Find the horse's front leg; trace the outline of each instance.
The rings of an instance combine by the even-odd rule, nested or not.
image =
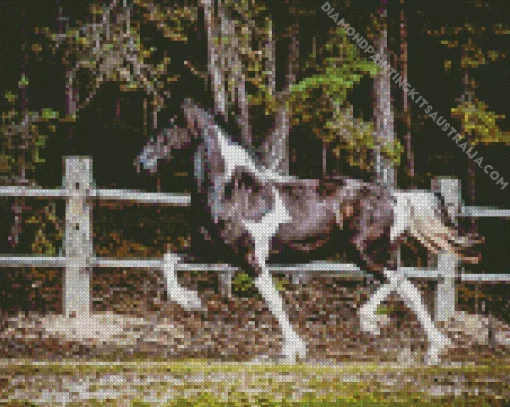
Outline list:
[[[258,273],[255,279],[255,285],[261,294],[273,316],[276,318],[282,331],[283,341],[282,355],[290,362],[294,362],[299,358],[305,358],[306,354],[306,344],[293,329],[288,316],[284,308],[284,302],[277,290],[273,280],[266,265],[269,254],[271,242],[279,227],[283,223],[289,220],[288,214],[280,214],[275,210],[276,216],[266,215],[261,222],[244,222],[246,228],[252,237],[254,245],[254,252],[252,258],[254,262],[254,267]]]
[[[276,288],[272,278],[267,269],[263,264],[260,275],[255,280],[255,284],[265,301],[271,313],[277,320],[282,331],[283,343],[282,354],[287,361],[294,362],[297,358],[306,358],[306,344],[293,329],[288,316],[284,308],[283,300]]]
[[[164,260],[163,271],[166,285],[168,300],[174,301],[183,307],[186,311],[205,310],[201,300],[195,292],[185,288],[178,283],[177,276],[176,266],[180,260],[179,256],[172,253],[165,253]]]

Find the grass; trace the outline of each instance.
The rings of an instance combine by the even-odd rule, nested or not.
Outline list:
[[[410,406],[421,407],[504,407],[508,405],[502,400],[491,400],[483,399],[479,397],[467,399],[439,399],[432,401],[423,401],[412,396],[399,401],[379,401],[371,397],[362,397],[323,398],[321,399],[310,397],[301,401],[293,401],[282,399],[279,400],[270,398],[260,397],[256,400],[251,400],[242,395],[235,395],[227,401],[223,401],[210,394],[205,394],[197,398],[185,399],[180,398],[166,404],[165,407],[344,407],[406,407]],[[84,403],[68,403],[67,406],[114,407],[127,404],[113,400],[103,401],[97,400],[91,400]],[[14,401],[5,405],[11,407],[40,407],[36,404],[28,401]],[[131,407],[152,407],[153,404],[141,401],[134,401],[130,403]]]
[[[410,374],[428,375],[446,373],[476,373],[483,374],[497,372],[510,374],[510,365],[492,360],[481,364],[462,364],[450,366],[413,366],[405,367],[388,363],[384,364],[360,362],[344,362],[339,364],[323,365],[308,363],[287,364],[279,363],[255,364],[239,362],[227,362],[199,359],[168,361],[146,359],[118,362],[99,360],[89,360],[85,361],[71,360],[55,362],[43,360],[40,364],[36,361],[15,359],[15,364],[0,365],[2,372],[10,372],[20,374],[49,373],[57,374],[94,373],[121,373],[127,371],[139,373],[204,374],[215,373],[261,373],[284,374],[288,373],[303,374],[330,374],[383,373],[400,372]]]
[[[55,381],[51,377],[70,381],[80,377],[88,383],[88,389],[92,392],[107,388],[127,389],[138,395],[139,401],[132,401],[130,405],[141,407],[152,405],[143,401],[148,391],[159,394],[172,394],[172,400],[165,405],[169,407],[273,407],[368,406],[372,407],[395,406],[438,406],[465,407],[506,406],[505,401],[496,395],[510,394],[510,386],[505,380],[510,374],[510,366],[494,363],[477,365],[439,366],[434,367],[416,366],[405,368],[390,364],[360,363],[355,362],[320,366],[309,363],[292,365],[276,364],[253,364],[204,360],[155,361],[145,360],[114,363],[99,361],[82,362],[70,361],[37,363],[29,360],[0,365],[0,382],[6,378],[25,376],[35,376],[37,390],[50,388]],[[449,396],[441,397],[432,396],[427,390],[434,386],[452,386],[458,375],[469,387],[458,397]],[[99,381],[102,377],[109,374],[124,374],[141,378],[136,384],[127,382],[111,384]],[[74,405],[107,406],[124,406],[126,401],[106,400],[88,400]],[[474,388],[480,389],[488,388],[489,379],[492,380],[492,392],[475,396]],[[29,406],[37,404],[21,401],[5,404],[9,406]],[[0,399],[6,399],[9,393],[0,389]]]

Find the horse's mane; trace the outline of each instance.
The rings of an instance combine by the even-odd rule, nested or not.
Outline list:
[[[207,129],[214,129],[226,138],[229,144],[229,145],[239,147],[245,151],[248,159],[252,161],[253,167],[257,168],[262,173],[266,179],[276,183],[281,183],[297,181],[300,179],[294,176],[292,176],[279,174],[265,167],[262,163],[261,159],[257,156],[255,148],[243,145],[233,140],[233,139],[223,127],[214,118],[212,114],[205,109],[198,106],[190,99],[186,99],[183,104],[183,110],[189,124],[196,128],[203,138]]]

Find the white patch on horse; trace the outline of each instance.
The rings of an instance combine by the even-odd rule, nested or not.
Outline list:
[[[287,223],[292,221],[290,214],[282,199],[280,194],[273,185],[272,190],[274,197],[274,206],[272,210],[264,215],[259,222],[247,221],[243,222],[246,229],[250,234],[255,242],[255,254],[259,263],[265,263],[269,253],[269,247],[272,239],[276,234],[281,224]]]
[[[255,285],[264,299],[271,313],[277,320],[282,331],[283,339],[283,345],[282,354],[288,361],[293,362],[299,357],[303,359],[306,355],[306,345],[293,328],[284,307],[283,301],[275,286],[271,276],[266,266],[266,262],[269,255],[270,247],[273,238],[278,231],[280,225],[292,221],[292,218],[289,213],[278,190],[273,185],[272,190],[274,198],[274,204],[272,210],[264,215],[259,222],[251,221],[244,221],[243,223],[246,229],[251,235],[254,242],[256,261],[261,269],[261,273],[255,280]]]
[[[422,295],[415,285],[397,271],[385,269],[384,274],[389,282],[381,286],[368,302],[361,307],[359,313],[362,330],[375,334],[379,334],[380,320],[376,312],[379,305],[394,291],[398,294],[415,315],[422,326],[428,339],[429,345],[426,361],[431,364],[438,363],[441,351],[451,344],[451,340],[438,330],[422,300]],[[393,241],[405,233],[409,233],[421,241],[428,249],[434,249],[428,240],[436,240],[439,247],[440,242],[439,237],[447,233],[449,229],[437,219],[438,215],[435,210],[435,198],[431,193],[412,191],[414,192],[395,192],[396,203],[393,224],[391,228],[391,240]],[[445,244],[444,248],[449,249]]]
[[[247,169],[254,175],[264,181],[283,182],[289,179],[293,179],[294,178],[280,175],[271,170],[265,168],[263,169],[258,168],[253,159],[243,147],[229,140],[223,133],[220,128],[216,126],[216,130],[218,134],[218,141],[220,149],[220,152],[225,162],[225,166],[224,183],[230,180],[235,170],[239,167]]]
[[[409,230],[410,225],[411,213],[411,203],[404,193],[399,192],[395,192],[396,205],[394,209],[393,222],[390,233],[390,238],[392,242]]]

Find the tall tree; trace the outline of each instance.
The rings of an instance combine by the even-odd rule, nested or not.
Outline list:
[[[452,55],[444,61],[444,69],[451,72],[454,61],[459,63],[454,64],[459,67],[463,92],[457,100],[458,105],[451,110],[452,117],[460,121],[460,132],[469,147],[484,143],[501,143],[510,144],[508,133],[503,133],[496,120],[506,117],[488,110],[488,105],[476,97],[476,88],[475,71],[482,66],[500,60],[506,56],[503,51],[491,49],[487,50],[481,45],[487,36],[502,35],[509,35],[510,31],[499,24],[494,24],[490,27],[475,23],[466,18],[465,23],[460,26],[442,27],[429,31],[429,35],[440,39],[442,44],[453,51]],[[468,159],[467,196],[467,203],[474,206],[476,199],[476,157]],[[471,218],[471,229],[476,230],[476,218]],[[471,2],[467,5],[478,7],[478,2]]]
[[[406,156],[406,163],[405,167],[407,174],[408,185],[412,187],[415,186],[415,169],[414,156],[411,133],[411,121],[412,117],[410,104],[404,88],[402,91],[402,115],[404,148]],[[406,11],[406,4],[405,0],[400,0],[400,73],[406,84],[408,80],[408,29]]]
[[[392,107],[391,90],[391,79],[389,74],[384,69],[380,69],[374,79],[374,95],[375,101],[374,114],[376,145],[377,146],[375,155],[376,167],[376,173],[378,181],[391,188],[396,187],[396,173],[393,162],[389,159],[383,156],[381,152],[381,145],[393,145],[395,141],[394,116]],[[381,5],[379,11],[379,33],[376,38],[375,47],[379,55],[383,56],[383,62],[389,65],[388,28],[387,20],[388,7],[387,0],[381,0]]]
[[[292,123],[296,125],[303,125],[314,136],[328,144],[337,158],[343,157],[350,166],[368,170],[373,170],[372,156],[376,147],[373,135],[373,127],[371,122],[366,122],[361,118],[355,117],[353,107],[349,101],[350,94],[354,87],[366,76],[374,76],[377,72],[376,64],[363,58],[355,44],[351,43],[344,29],[339,28],[332,28],[324,45],[318,48],[317,54],[310,56],[302,73],[303,79],[291,87],[290,101],[292,108]],[[385,147],[380,154],[393,160],[392,150]]]

